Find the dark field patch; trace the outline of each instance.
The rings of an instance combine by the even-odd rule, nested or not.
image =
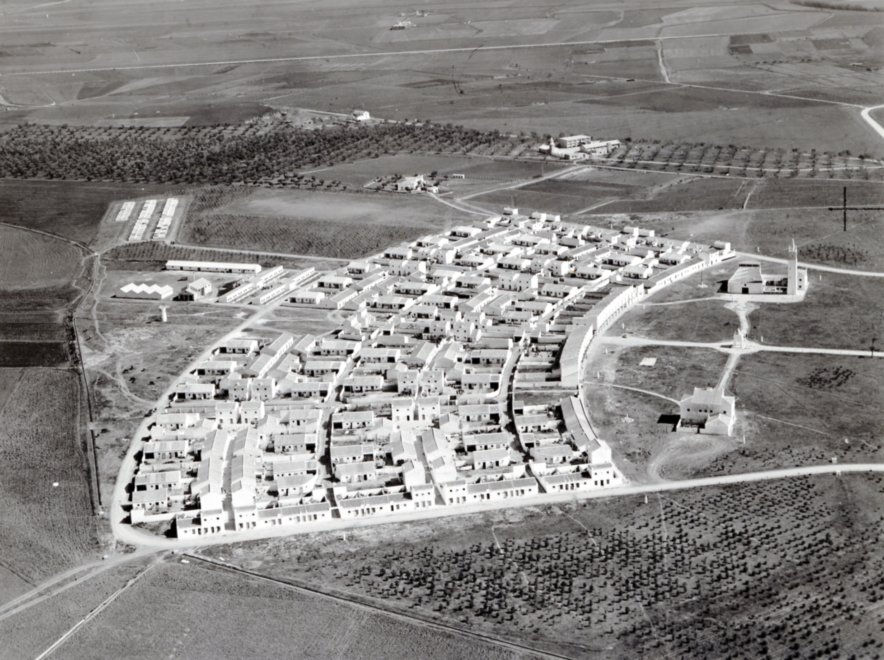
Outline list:
[[[67,330],[63,325],[51,323],[23,322],[5,322],[0,318],[0,341],[9,341],[24,340],[54,342],[67,341]]]
[[[425,225],[417,226],[374,224],[360,226],[353,223],[322,220],[299,220],[261,216],[243,216],[220,214],[188,219],[180,239],[192,244],[228,248],[285,252],[296,254],[342,258],[358,258],[381,250],[389,245],[413,239],[431,232],[432,228]]]
[[[848,206],[884,206],[884,186],[879,182],[871,182],[859,181],[855,182],[814,180],[783,180],[765,179],[754,192],[749,203],[749,208],[782,208],[812,206],[840,207],[843,202],[843,188],[847,188]],[[833,212],[833,224],[840,220],[840,214]]]
[[[28,367],[52,367],[64,365],[69,359],[66,343],[60,342],[14,341],[0,341],[0,367],[5,368]]]
[[[616,98],[610,99],[598,98],[587,102],[603,105],[616,105],[627,104],[631,110],[640,110],[669,113],[712,111],[724,107],[734,107],[760,109],[780,109],[796,107],[805,107],[816,104],[812,101],[779,97],[768,97],[761,95],[727,91],[695,88],[669,88],[664,92],[655,92],[631,95],[621,100]]]
[[[248,263],[258,263],[265,267],[272,267],[277,265],[290,266],[299,263],[296,259],[262,254],[255,254],[179,246],[171,246],[164,243],[148,242],[123,245],[113,248],[103,255],[102,264],[110,270],[161,270],[167,260],[191,260]]]
[[[732,35],[730,38],[730,44],[733,46],[737,46],[764,43],[773,43],[774,40],[767,34],[748,34]]]
[[[98,226],[110,201],[159,194],[168,191],[168,187],[119,183],[98,183],[67,181],[32,181],[0,180],[0,206],[3,222],[43,231],[88,244],[95,236]]]

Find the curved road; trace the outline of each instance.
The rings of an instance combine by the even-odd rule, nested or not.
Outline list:
[[[871,127],[880,137],[884,138],[884,126],[883,126],[871,116],[871,112],[884,107],[884,105],[865,107],[861,112],[862,119],[868,123]]]

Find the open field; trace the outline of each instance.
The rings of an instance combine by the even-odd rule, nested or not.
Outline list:
[[[680,492],[663,496],[613,498],[574,505],[525,509],[348,532],[346,543],[337,533],[217,547],[206,552],[260,573],[318,584],[379,603],[576,658],[633,658],[637,657],[738,658],[809,656],[834,643],[844,657],[872,658],[881,649],[879,603],[882,596],[882,550],[876,540],[882,529],[880,497],[884,480],[877,476],[804,478]]]
[[[669,174],[671,183],[650,189],[644,198],[635,199],[625,196],[598,209],[595,213],[643,213],[730,210],[796,210],[803,218],[806,213],[824,213],[834,227],[840,219],[839,212],[807,207],[841,207],[844,186],[848,188],[848,205],[853,206],[879,206],[884,204],[884,196],[880,183],[864,181],[812,181],[796,179],[748,179]],[[647,185],[637,171],[614,170],[622,181],[634,182],[639,185]],[[852,211],[848,218],[866,217],[867,213]]]
[[[152,194],[162,194],[167,188],[154,186],[104,182],[66,181],[35,181],[0,179],[0,206],[3,210],[3,222],[43,231],[87,244],[94,238],[100,222],[106,211],[109,203],[116,200],[142,197]]]
[[[880,462],[884,457],[884,423],[880,411],[884,405],[884,387],[878,362],[859,357],[812,355],[781,355],[760,353],[740,357],[729,387],[737,397],[738,432],[746,436],[745,455],[739,462],[753,464],[753,469],[825,463],[835,458],[840,462]],[[703,472],[711,474],[734,471],[727,457],[722,456]]]
[[[7,660],[37,657],[70,629],[144,568],[145,560],[137,560],[108,570],[79,584],[74,584],[63,591],[0,622],[0,637],[4,642],[0,651],[0,658]]]
[[[816,274],[811,271],[809,288],[803,302],[789,305],[764,304],[749,314],[750,338],[764,337],[764,343],[776,345],[868,350],[874,341],[880,342],[884,332],[884,279],[831,273]]]
[[[3,532],[0,536],[0,554],[4,566],[32,584],[49,576],[71,567],[93,555],[97,548],[95,540],[96,523],[92,513],[86,462],[81,443],[83,428],[79,419],[79,379],[76,373],[49,369],[22,369],[15,389],[8,397],[0,413],[0,495],[4,504]]]
[[[725,308],[726,299],[704,299],[675,305],[640,305],[627,312],[607,333],[612,334],[626,334],[655,339],[703,342],[714,342],[731,343],[734,331],[739,328],[739,319],[735,312]],[[716,284],[707,280],[708,288],[703,290],[710,296],[715,290]]]
[[[230,657],[329,658],[376,659],[422,658],[443,660],[469,656],[479,660],[530,659],[532,654],[517,654],[489,644],[413,624],[245,576],[233,574],[191,560],[190,566],[179,563],[160,563],[64,645],[65,658],[149,658],[178,656],[196,659]]]
[[[9,290],[49,288],[67,284],[75,277],[80,267],[82,255],[79,249],[61,240],[11,227],[0,225],[0,289]]]
[[[342,258],[355,258],[380,251],[390,245],[431,233],[439,232],[467,218],[466,214],[436,203],[424,197],[382,195],[372,196],[340,194],[322,194],[291,191],[257,191],[252,195],[188,218],[178,238],[182,244],[268,251]]]

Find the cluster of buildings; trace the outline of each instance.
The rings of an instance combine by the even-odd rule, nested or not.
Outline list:
[[[590,135],[574,135],[570,136],[564,136],[554,139],[550,138],[549,144],[539,145],[538,150],[542,153],[566,160],[581,160],[591,158],[607,157],[621,146],[621,142],[617,139],[607,140],[594,140]]]
[[[703,245],[657,237],[653,231],[632,227],[616,230],[561,222],[559,216],[508,209],[501,215],[392,247],[375,257],[355,261],[287,294],[287,303],[351,311],[340,328],[326,336],[243,337],[217,346],[213,356],[181,379],[167,405],[161,406],[144,444],[133,490],[132,522],[172,520],[180,537],[343,518],[358,518],[610,487],[623,483],[606,443],[595,434],[579,393],[580,364],[593,338],[633,304],[657,288],[733,256],[729,244]],[[528,391],[549,390],[549,397],[531,398]]]
[[[204,301],[215,300],[226,303],[236,303],[249,302],[262,305],[277,301],[315,276],[315,269],[311,267],[296,271],[287,271],[281,266],[264,270],[259,264],[186,261],[167,261],[165,270],[174,271],[178,270],[191,273],[233,274],[236,278],[231,287],[217,291],[211,280],[200,276],[177,290],[167,284],[129,282],[119,287],[114,297],[158,300],[169,300]]]
[[[143,240],[149,226],[152,222],[159,200],[150,199],[143,202],[138,215],[128,237],[128,242],[135,242]],[[165,240],[175,214],[178,204],[178,198],[168,198],[163,205],[153,233],[153,240]],[[115,217],[115,222],[127,222],[136,206],[136,201],[127,201],[122,204]]]

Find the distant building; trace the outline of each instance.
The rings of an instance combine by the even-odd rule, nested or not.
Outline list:
[[[363,110],[356,110],[352,113],[355,120],[360,122],[364,121],[368,121],[370,118],[370,112]]]
[[[580,147],[585,144],[592,142],[591,136],[582,134],[578,135],[558,137],[555,141],[555,146],[560,148],[567,149],[576,147]]]

